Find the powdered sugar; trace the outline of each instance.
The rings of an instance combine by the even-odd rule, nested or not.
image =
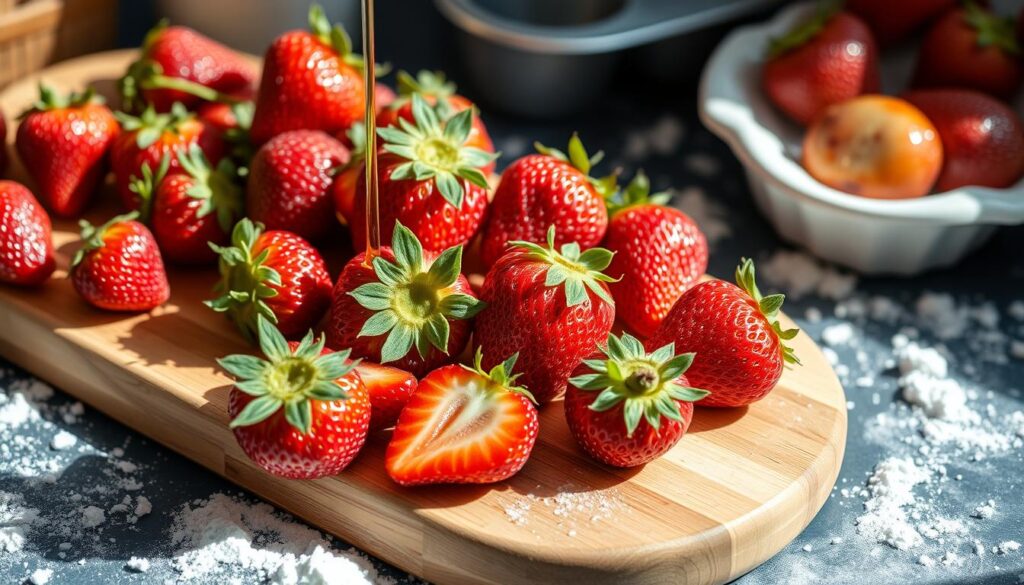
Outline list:
[[[591,490],[569,483],[559,487],[553,496],[539,496],[532,493],[516,496],[504,505],[505,516],[512,524],[525,527],[529,525],[532,517],[538,514],[548,515],[563,533],[573,538],[586,529],[599,529],[598,524],[615,520],[617,514],[628,513],[630,509],[616,489]],[[542,486],[537,486],[538,492]]]
[[[796,251],[780,250],[760,263],[758,273],[772,286],[783,289],[787,296],[797,299],[812,293],[827,299],[840,300],[848,297],[856,287],[857,279],[855,275],[843,273],[833,267],[826,265],[806,254]]]
[[[930,474],[906,458],[890,458],[880,463],[868,481],[868,488],[872,496],[863,503],[867,513],[857,518],[857,532],[864,536],[889,545],[902,550],[921,544],[922,537],[912,525],[907,515],[906,507],[914,501],[913,491],[915,486],[930,481]]]

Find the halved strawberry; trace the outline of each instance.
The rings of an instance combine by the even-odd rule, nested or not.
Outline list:
[[[481,367],[482,355],[478,350],[474,367],[451,365],[437,369],[424,378],[401,414],[386,453],[386,466],[389,476],[403,486],[438,483],[493,483],[509,478],[520,470],[530,455],[539,430],[537,411],[527,390],[514,385],[515,379],[511,372],[518,355],[513,355],[486,373]]]
[[[416,377],[407,371],[397,368],[366,361],[359,361],[355,368],[367,389],[372,409],[370,427],[371,431],[393,427],[409,399],[415,391],[418,385]]]

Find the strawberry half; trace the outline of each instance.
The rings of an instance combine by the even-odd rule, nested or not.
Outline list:
[[[315,341],[311,330],[299,343],[288,343],[280,332],[261,316],[258,321],[260,347],[266,359],[250,355],[233,355],[217,360],[221,367],[238,379],[229,396],[228,411],[232,419],[230,425],[241,448],[259,466],[273,475],[291,479],[312,479],[335,475],[349,465],[365,443],[371,415],[368,393],[353,364],[347,362],[349,351],[333,352],[325,349],[323,337]]]
[[[37,285],[48,279],[55,269],[50,218],[28,188],[14,181],[0,180],[0,282],[28,286]]]
[[[697,357],[686,373],[689,383],[712,393],[700,403],[705,406],[733,407],[746,405],[761,399],[773,389],[781,376],[784,364],[800,364],[792,349],[785,344],[800,332],[796,329],[783,330],[777,318],[785,297],[781,293],[763,297],[756,284],[754,263],[744,259],[736,271],[737,286],[720,280],[706,281],[692,288],[681,296],[647,344],[647,348],[658,348],[673,343],[676,350],[696,353]]]
[[[566,419],[571,432],[581,447],[595,459],[612,466],[631,467],[642,465],[660,456],[677,444],[689,427],[693,414],[693,402],[707,396],[707,391],[691,388],[684,374],[694,360],[694,353],[676,354],[672,343],[648,353],[638,339],[626,333],[620,338],[610,333],[607,344],[595,358],[587,360],[577,369],[567,388],[564,404]]]
[[[372,431],[393,427],[396,422],[402,410],[418,386],[417,378],[410,373],[400,369],[367,361],[359,361],[355,368],[367,389],[372,409],[370,429]]]
[[[612,253],[602,248],[593,248],[582,253],[576,243],[563,244],[560,253],[555,247],[554,226],[548,230],[546,248],[531,242],[512,242],[512,248],[498,260],[486,275],[480,295],[487,307],[477,316],[474,343],[494,356],[518,354],[523,365],[523,382],[542,405],[554,399],[564,391],[568,378],[584,357],[591,355],[599,343],[606,339],[614,322],[615,306],[605,283],[613,280],[601,272],[612,260]],[[494,365],[485,359],[485,367]]]
[[[495,483],[515,475],[527,461],[535,443],[539,428],[537,411],[527,390],[515,385],[516,376],[510,374],[518,356],[513,355],[486,372],[481,366],[482,356],[478,350],[473,368],[461,365],[446,366],[432,372],[423,379],[401,414],[386,452],[386,466],[389,477],[402,486],[444,483]]]

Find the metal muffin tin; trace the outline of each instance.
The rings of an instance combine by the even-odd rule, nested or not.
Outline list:
[[[629,61],[641,71],[660,80],[676,80],[698,74],[706,55],[724,30],[723,24],[781,4],[780,0],[434,0],[439,10],[459,31],[458,47],[474,88],[484,102],[514,114],[547,118],[561,116],[582,108],[606,88],[619,62],[630,52],[635,58]]]

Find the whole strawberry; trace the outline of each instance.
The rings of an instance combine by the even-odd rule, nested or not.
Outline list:
[[[548,230],[546,247],[529,242],[512,242],[510,250],[495,263],[487,274],[481,292],[481,298],[487,307],[477,316],[474,344],[485,350],[484,367],[494,366],[487,356],[519,354],[523,383],[542,405],[561,395],[572,372],[608,335],[614,322],[615,306],[605,283],[613,280],[601,272],[612,261],[612,253],[602,248],[593,248],[582,253],[576,243],[563,244],[560,253],[555,247],[554,227]]]
[[[364,173],[366,140],[365,125],[361,123],[355,123],[346,133],[346,139],[343,143],[348,145],[349,151],[349,161],[333,170],[334,179],[330,187],[331,196],[333,200],[336,218],[343,225],[350,226],[357,222],[365,223],[365,217],[358,217],[355,210],[357,189],[362,182],[362,191],[365,195],[365,177]],[[365,245],[364,241],[357,248],[361,249]]]
[[[160,251],[152,234],[146,226],[135,220],[137,213],[113,218],[98,228],[83,220],[81,224],[82,244],[72,260],[69,276],[76,291],[89,303],[98,308],[111,311],[141,312],[150,310],[166,302],[170,295],[170,289]]]
[[[229,247],[211,246],[220,256],[219,264],[222,280],[213,291],[221,296],[205,302],[213,311],[226,313],[247,339],[255,339],[257,332],[257,317],[262,316],[273,324],[287,337],[299,336],[319,322],[330,303],[332,282],[324,262],[318,251],[304,239],[290,232],[278,230],[264,231],[262,226],[244,218],[234,226]]]
[[[898,3],[887,0],[847,0],[845,8],[862,19],[869,26],[878,42],[885,47],[903,40],[929,21],[958,4],[956,0],[902,0]]]
[[[489,266],[505,253],[508,243],[514,241],[543,242],[549,225],[556,228],[556,244],[575,242],[582,250],[598,245],[604,237],[608,220],[604,199],[615,189],[615,176],[610,176],[599,180],[589,177],[590,168],[603,157],[603,152],[589,157],[580,139],[574,134],[569,142],[568,154],[536,144],[540,154],[528,155],[513,162],[503,173],[490,207],[490,211],[484,228],[481,253],[483,262]]]
[[[436,252],[467,243],[480,229],[488,203],[487,180],[481,169],[496,156],[465,145],[471,128],[472,110],[465,110],[442,123],[438,113],[416,94],[412,99],[415,123],[399,118],[401,129],[390,127],[378,129],[378,134],[384,139],[383,152],[378,161],[378,190],[380,229],[382,233],[390,232],[397,221],[407,226],[418,238],[426,250]],[[366,214],[365,178],[356,181],[354,217],[362,217]],[[366,246],[365,222],[355,221],[350,224],[353,247],[358,250]]]
[[[356,363],[355,368],[367,390],[372,410],[371,416],[370,431],[376,431],[394,426],[401,412],[418,386],[417,378],[413,374],[397,368],[378,364],[364,360]]]
[[[9,163],[7,149],[7,125],[6,120],[2,112],[0,112],[0,175],[6,172]]]
[[[689,427],[693,414],[693,402],[707,396],[707,391],[691,388],[685,374],[694,359],[694,353],[677,354],[672,343],[648,353],[638,339],[627,334],[620,338],[610,333],[607,343],[594,358],[587,360],[577,368],[567,387],[564,404],[565,414],[569,429],[579,445],[592,457],[608,465],[620,467],[632,467],[642,465],[661,456],[679,442]]]
[[[368,264],[364,252],[346,263],[334,289],[330,317],[324,329],[331,347],[351,347],[354,356],[406,370],[419,377],[440,366],[454,361],[469,341],[472,318],[483,306],[473,293],[465,276],[461,274],[462,246],[456,246],[438,254],[424,250],[412,231],[396,222],[391,246],[381,248],[377,256]]]
[[[174,152],[183,149],[188,150],[193,143],[199,146],[210,163],[216,165],[224,154],[225,148],[220,132],[208,127],[179,105],[166,114],[159,114],[152,108],[147,108],[139,118],[117,113],[123,130],[111,146],[111,166],[114,173],[118,192],[125,208],[132,211],[140,209],[141,202],[137,194],[132,191],[133,178],[141,177],[143,164],[148,164],[151,169],[158,168],[165,154],[170,156],[168,172],[179,170],[180,164]],[[148,210],[142,210],[144,215],[148,215]]]
[[[348,161],[349,152],[342,144],[324,132],[313,130],[296,130],[279,134],[263,145],[252,160],[246,197],[246,207],[248,216],[272,229],[288,230],[310,240],[322,238],[335,223],[333,219],[333,203],[329,188],[332,181],[331,170]]]
[[[609,225],[603,246],[615,254],[605,273],[619,280],[608,285],[616,304],[616,315],[643,339],[652,335],[680,295],[697,282],[707,269],[708,251],[706,238],[694,221],[681,211],[665,206],[667,194],[650,195],[650,185],[646,176],[640,171],[624,191],[609,202]]]
[[[50,218],[30,191],[24,186],[14,181],[0,180],[0,283],[31,286],[39,284],[48,279],[55,269]]]
[[[353,365],[347,361],[349,351],[334,352],[324,349],[324,338],[314,341],[312,330],[299,342],[290,342],[267,320],[260,316],[258,323],[260,348],[266,359],[250,355],[233,355],[217,360],[222,368],[238,378],[229,395],[228,409],[230,425],[241,448],[255,464],[271,474],[290,479],[312,479],[336,475],[351,463],[365,443],[371,415],[368,393]]]
[[[284,33],[273,42],[266,52],[251,134],[253,141],[260,145],[279,133],[291,130],[316,129],[335,135],[346,130],[354,123],[363,119],[366,106],[366,98],[363,83],[363,62],[360,56],[352,53],[351,40],[340,25],[331,26],[320,6],[314,4],[309,11],[310,32],[297,30]]]
[[[701,404],[705,406],[734,407],[747,405],[763,398],[773,389],[781,376],[785,364],[799,364],[797,357],[785,343],[799,333],[797,329],[783,330],[778,318],[785,295],[762,296],[755,282],[755,269],[752,261],[745,259],[737,269],[736,278],[738,286],[719,280],[703,282],[692,288],[681,296],[654,335],[647,343],[647,348],[658,348],[674,342],[676,351],[696,352],[697,356],[685,375],[690,383],[711,393]]]
[[[142,112],[149,103],[159,112],[168,112],[175,102],[179,102],[189,109],[193,109],[205,100],[215,101],[220,93],[232,96],[244,95],[251,92],[257,73],[255,66],[237,52],[189,28],[181,26],[170,26],[165,20],[149,31],[141,48],[141,57],[129,66],[128,73],[118,81],[125,110]]]
[[[769,99],[789,117],[806,126],[827,107],[862,94],[879,92],[880,78],[877,47],[870,30],[859,18],[849,13],[825,9],[799,25],[783,37],[773,39],[768,48],[768,58],[762,69],[761,85]]]
[[[37,185],[37,192],[42,203],[56,216],[73,217],[79,215],[89,201],[106,171],[107,152],[119,132],[119,125],[113,114],[90,89],[84,93],[61,97],[50,88],[41,84],[39,100],[23,116],[17,132],[16,145],[20,157],[26,169]]]

